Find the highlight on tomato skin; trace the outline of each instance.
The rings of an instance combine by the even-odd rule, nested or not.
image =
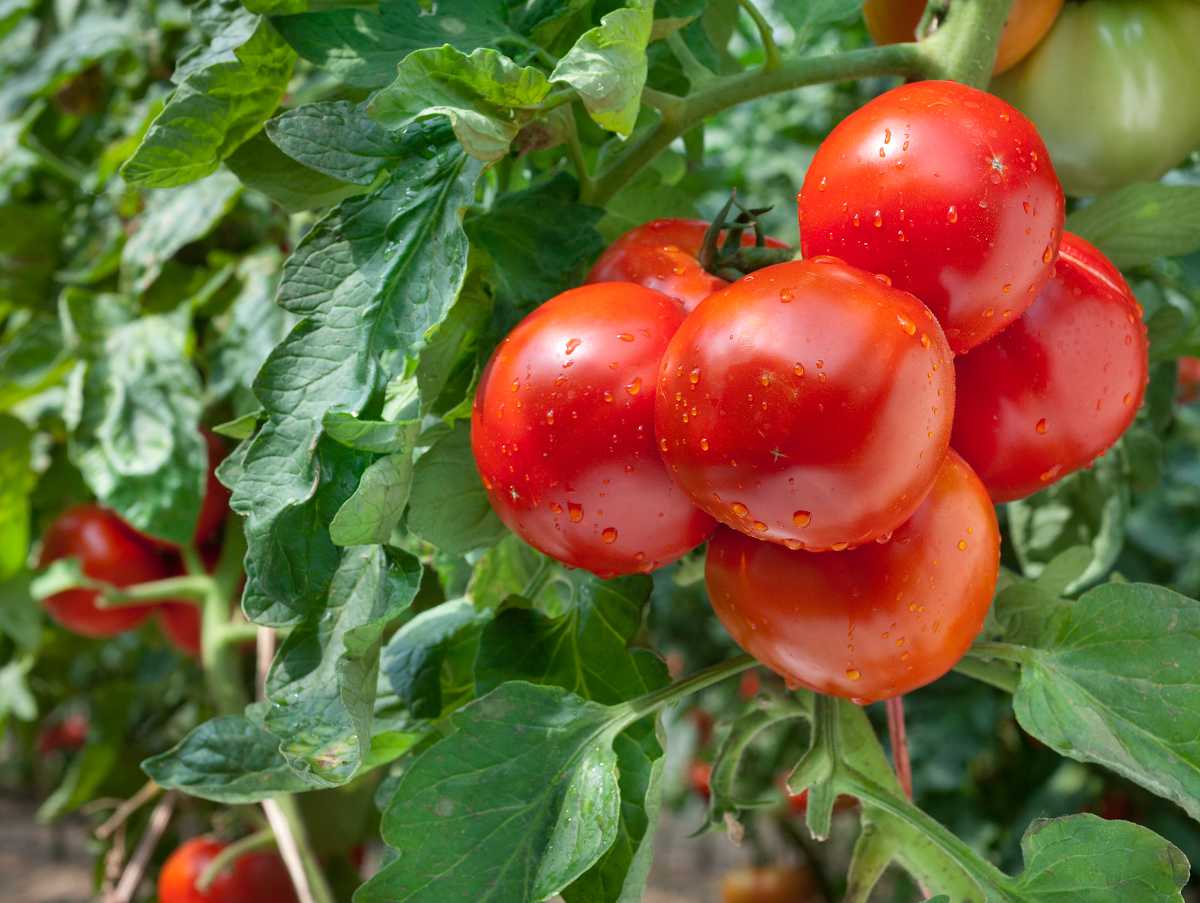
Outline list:
[[[950,349],[936,320],[921,302],[873,275],[828,257],[772,265],[741,279],[704,301],[684,322],[666,348],[659,375],[655,422],[660,451],[672,477],[699,507],[725,525],[760,539],[814,550],[847,548],[873,541],[910,518],[932,486],[949,442],[955,398]]]
[[[1052,277],[1028,311],[1005,331],[955,362],[959,399],[951,445],[970,463],[997,503],[1023,498],[1088,465],[1109,448],[1134,421],[1148,382],[1148,339],[1141,308],[1122,275],[1102,253],[1080,237],[1066,233]]]
[[[965,353],[1005,328],[1030,305],[1049,277],[1064,223],[1064,196],[1044,143],[1029,120],[1009,104],[987,93],[953,81],[925,81],[904,85],[882,94],[842,120],[823,141],[807,171],[799,198],[801,243],[804,256],[835,255],[850,264],[889,276],[896,287],[913,293],[936,314],[955,353]]]
[[[746,651],[793,685],[865,703],[901,695],[940,678],[963,656],[983,626],[998,578],[1000,537],[995,511],[982,482],[953,450],[947,454],[932,490],[915,515],[886,540],[841,553],[794,551],[720,527],[707,547],[706,578],[712,608],[733,639]]]
[[[483,373],[473,410],[471,439],[475,460],[493,508],[508,527],[530,544],[559,561],[604,576],[650,571],[671,561],[703,542],[715,525],[671,480],[654,444],[654,399],[659,362],[667,343],[684,319],[682,307],[672,298],[631,283],[597,283],[566,291],[532,312],[500,343]]]
[[[587,276],[585,283],[610,282],[632,282],[663,293],[678,300],[689,314],[704,299],[729,284],[726,280],[707,272],[698,260],[709,223],[703,220],[674,218],[664,218],[650,221],[623,234],[602,253]],[[789,245],[767,235],[764,242],[767,247],[783,249]],[[750,247],[756,243],[752,229],[741,236],[741,246]]]

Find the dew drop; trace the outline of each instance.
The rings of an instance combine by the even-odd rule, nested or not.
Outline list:
[[[1125,406],[1130,406],[1132,399],[1132,395],[1129,393],[1125,393],[1122,399],[1122,404]]]
[[[859,227],[861,224],[861,217],[857,212],[852,215],[852,225],[855,227]]]
[[[734,502],[731,507],[733,514],[739,518],[745,518],[748,514],[748,509],[742,502]]]
[[[794,365],[793,370],[794,374],[798,377],[803,377],[806,371],[802,363],[798,362]]]
[[[617,336],[618,339],[624,342],[634,342],[634,336],[629,333],[618,333]]]
[[[612,527],[605,527],[601,534],[601,538],[605,544],[611,544],[616,541],[618,534],[616,529]]]
[[[703,451],[708,451],[710,448],[710,444],[707,438],[702,437],[700,440],[700,446]]]
[[[966,551],[968,546],[966,540],[960,540],[957,544],[957,548],[961,551]]]
[[[764,522],[760,521],[754,521],[753,526],[754,530],[758,532],[764,532],[767,530],[767,526]]]
[[[788,288],[780,289],[779,296],[780,303],[789,303],[794,299],[794,294],[792,290]]]
[[[947,221],[952,224],[956,223],[958,220],[958,212],[955,205],[948,206],[947,215]]]
[[[566,344],[566,354],[571,355],[582,343],[580,338],[571,338]]]
[[[882,226],[882,217],[881,210],[877,209],[874,212],[873,223],[874,227],[879,228]]]
[[[669,450],[669,446],[667,438],[661,438],[659,444],[661,451],[665,453]]]
[[[983,318],[989,318],[993,317],[995,312],[994,308],[988,307],[982,313]]]
[[[1055,479],[1062,469],[1062,464],[1056,464],[1041,474],[1039,478],[1041,482],[1049,482]]]
[[[914,322],[903,314],[897,314],[896,318],[899,326],[906,334],[911,336],[915,334],[916,330],[916,326]]]
[[[847,678],[852,681],[857,681],[861,679],[862,675],[858,669],[854,668],[848,668],[845,672]]]
[[[562,513],[563,509],[561,505],[556,502],[552,502],[549,507],[552,512],[557,515]]]
[[[555,421],[554,411],[552,409],[547,411],[545,416],[545,420],[548,425],[553,425]]]
[[[760,382],[763,387],[769,387],[771,384],[771,373],[764,371],[760,376]]]
[[[881,273],[877,273],[873,275],[877,280],[885,285],[890,286],[892,285],[892,281],[891,277],[885,274]]]
[[[1045,434],[1048,428],[1048,424],[1046,418],[1040,418],[1035,425],[1036,432],[1040,434]]]
[[[890,128],[885,128],[884,133],[884,143],[886,144],[890,143],[892,135]]]
[[[605,389],[602,396],[604,401],[609,403],[613,402],[614,398],[611,392]]]
[[[849,546],[849,542],[840,542],[832,544],[831,549],[836,552],[845,551]]]
[[[920,341],[923,347],[928,348],[931,346],[931,341],[928,334],[922,333],[920,337]]]
[[[584,512],[582,507],[580,504],[572,502],[568,502],[568,512],[569,520],[573,523],[578,523],[582,521]]]
[[[677,264],[672,268],[672,272],[676,275],[681,276],[685,274],[686,268],[682,265]]]
[[[631,396],[637,396],[641,389],[641,381],[640,377],[635,377],[630,383],[625,386],[626,392]]]
[[[1050,245],[1046,245],[1043,252],[1042,259],[1045,264],[1049,264],[1053,259],[1053,251]]]
[[[811,521],[811,513],[805,510],[796,510],[793,515],[793,523],[799,528],[807,527]]]
[[[817,186],[817,190],[821,192],[825,192],[827,185],[827,177],[822,177],[819,181]]]

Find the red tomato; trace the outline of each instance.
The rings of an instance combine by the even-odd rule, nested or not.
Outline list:
[[[654,391],[659,362],[667,343],[684,318],[677,301],[632,283],[601,283],[568,290],[532,312],[499,344],[482,377],[473,410],[472,443],[475,459],[494,509],[508,526],[530,544],[562,562],[604,576],[649,571],[676,558],[705,540],[714,526],[671,481],[654,447]]]
[[[216,478],[216,469],[227,454],[223,441],[216,435],[208,430],[202,430],[207,447],[208,465],[206,488],[194,536],[195,545],[203,545],[212,541],[219,535],[228,515],[231,491]]]
[[[872,541],[908,520],[930,489],[948,445],[954,409],[954,384],[950,350],[934,317],[916,298],[833,258],[819,258],[771,266],[745,277],[705,301],[685,321],[663,355],[657,396],[656,429],[664,460],[693,501],[723,523],[761,539],[814,550],[837,549]]]
[[[695,728],[696,732],[697,746],[706,746],[712,738],[714,727],[714,720],[712,714],[701,708],[694,708],[688,711],[687,716]]]
[[[43,538],[40,566],[45,567],[57,559],[77,557],[86,576],[120,587],[161,579],[169,573],[166,565],[149,543],[115,514],[98,506],[89,504],[77,506],[63,513],[51,525]],[[73,589],[58,593],[43,600],[46,609],[61,625],[76,633],[93,637],[107,637],[136,627],[151,615],[151,606],[104,608],[97,607],[98,592],[85,589]]]
[[[708,223],[702,220],[680,219],[659,219],[644,224],[624,234],[605,250],[588,275],[586,283],[616,281],[631,282],[659,291],[681,302],[688,313],[705,298],[727,285],[727,281],[705,271],[698,261]],[[754,246],[755,235],[750,231],[742,235],[741,244],[747,247]],[[768,236],[765,240],[766,246],[781,249],[789,246]]]
[[[90,727],[88,718],[81,713],[73,713],[55,724],[44,726],[39,733],[37,745],[40,754],[45,755],[58,750],[72,751],[81,748],[86,741]]]
[[[1028,54],[1048,32],[1063,5],[1063,0],[1014,0],[999,41],[993,74],[1003,72]],[[866,0],[862,11],[870,35],[877,44],[887,44],[916,40],[916,28],[927,4],[925,0]]]
[[[1119,271],[1094,246],[1067,232],[1051,279],[1030,309],[1004,332],[955,362],[959,399],[951,444],[971,464],[997,503],[1024,497],[1089,464],[1114,443],[1134,419],[1148,379],[1148,342],[1140,307]]]
[[[757,696],[761,688],[761,679],[757,670],[745,671],[741,676],[739,684],[739,696],[744,700],[748,701]]]
[[[792,814],[798,815],[807,813],[809,791],[807,788],[796,794],[791,793],[787,785],[787,774],[781,774],[778,779],[779,787],[787,799],[789,810]],[[857,801],[855,797],[840,794],[835,800],[833,809],[835,813],[844,811],[857,807]]]
[[[214,839],[201,837],[186,841],[168,857],[158,878],[158,903],[278,903],[294,903],[297,895],[282,859],[276,854],[267,852],[250,852],[238,858],[215,878],[205,893],[197,889],[196,883],[208,865],[227,845]]]
[[[735,531],[719,529],[709,544],[706,571],[710,600],[720,620],[740,646],[794,685],[867,703],[909,692],[942,676],[959,660],[979,632],[993,596],[999,565],[999,534],[994,509],[982,483],[956,453],[948,453],[932,490],[915,515],[894,532],[890,540],[840,554],[793,551],[751,539]]]
[[[1178,400],[1182,403],[1190,403],[1200,397],[1200,358],[1194,357],[1180,357],[1178,361],[1177,385],[1178,389]]]
[[[708,763],[700,761],[694,761],[689,768],[689,783],[692,791],[707,800],[711,795],[711,778],[712,766]]]
[[[1028,307],[1049,276],[1059,243],[1064,219],[1064,197],[1044,144],[1031,123],[1017,110],[996,97],[953,81],[927,81],[902,86],[881,95],[843,120],[821,144],[807,172],[800,196],[802,249],[805,256],[828,254],[891,277],[897,287],[912,292],[934,311],[956,353],[966,352],[1007,326]]]
[[[721,882],[722,903],[797,903],[817,899],[819,892],[809,871],[803,868],[786,866],[752,867],[735,869],[726,873]]]

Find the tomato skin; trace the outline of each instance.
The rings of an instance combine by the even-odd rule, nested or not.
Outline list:
[[[691,790],[696,794],[707,800],[711,795],[711,778],[712,768],[711,764],[697,760],[690,765],[688,773],[688,779]]]
[[[1134,419],[1148,380],[1148,340],[1139,305],[1119,272],[1102,253],[1077,235],[1065,234],[1053,276],[1028,311],[1004,332],[955,362],[959,397],[951,445],[970,463],[997,503],[1024,497],[1091,463],[1117,440]]]
[[[799,903],[812,899],[818,892],[810,873],[802,868],[787,866],[750,867],[731,870],[724,875],[721,882],[721,903]]]
[[[297,899],[290,877],[282,860],[275,852],[250,852],[238,858],[215,878],[205,893],[197,889],[196,883],[208,865],[227,845],[212,838],[201,837],[188,840],[176,849],[165,862],[158,880],[158,903],[293,903]]]
[[[669,478],[654,446],[654,391],[659,362],[668,341],[684,318],[678,301],[632,283],[600,283],[566,291],[532,312],[500,343],[483,374],[473,410],[471,446],[493,509],[510,528],[537,549],[568,565],[583,568],[604,577],[651,570],[678,557],[705,540],[714,525]]]
[[[1047,150],[1030,122],[1009,104],[973,88],[949,81],[926,81],[901,86],[879,96],[843,120],[821,144],[807,172],[800,195],[801,241],[804,256],[835,255],[848,263],[890,276],[896,286],[919,297],[937,316],[955,353],[965,353],[1002,329],[1026,309],[1049,276],[1064,222],[1064,198]]]
[[[86,576],[121,587],[162,579],[168,572],[166,564],[146,540],[112,512],[93,504],[84,504],[67,510],[51,524],[43,538],[40,568],[62,558],[73,557],[80,559],[82,571]],[[72,588],[43,599],[43,604],[54,619],[71,631],[89,637],[108,637],[135,628],[150,616],[153,610],[151,606],[101,608],[97,606],[98,591]]]
[[[704,299],[727,285],[727,281],[709,273],[701,266],[698,259],[709,224],[702,220],[670,218],[651,221],[626,232],[605,250],[587,276],[586,283],[609,282],[631,282],[653,289],[676,299],[690,312]],[[754,233],[750,231],[742,234],[741,245],[749,248],[755,244]],[[787,248],[787,244],[766,236],[766,247]]]
[[[660,450],[674,478],[696,504],[723,523],[761,539],[817,550],[869,543],[910,518],[931,486],[949,442],[955,395],[950,351],[935,319],[917,299],[831,257],[780,264],[759,270],[707,299],[689,316],[669,344],[660,370],[655,423]]]
[[[54,724],[44,726],[39,732],[37,739],[37,747],[39,754],[46,755],[59,750],[73,751],[83,747],[90,731],[90,722],[84,714],[76,712]]]
[[[158,608],[159,625],[171,645],[184,654],[199,658],[201,651],[201,614],[197,605],[185,602],[163,603]]]
[[[982,627],[998,577],[1000,537],[994,509],[980,480],[953,450],[946,457],[934,487],[915,515],[894,532],[890,540],[838,554],[795,551],[756,541],[734,531],[720,528],[708,545],[706,576],[710,600],[719,619],[739,645],[792,684],[861,702],[872,702],[904,694],[942,676],[961,658]]]
[[[1178,358],[1177,387],[1177,398],[1180,403],[1188,404],[1200,397],[1200,358],[1188,356]]]
[[[994,82],[990,89],[1018,107],[1036,123],[1053,157],[1057,171],[1068,194],[1093,195],[1139,181],[1155,180],[1200,146],[1200,68],[1196,63],[1196,49],[1200,42],[1200,6],[1190,0],[1091,0],[1082,4],[1068,3],[1045,39],[1020,65]]]
[[[993,73],[997,74],[1010,68],[1027,55],[1050,29],[1063,6],[1063,0],[1014,0],[1000,37]],[[916,29],[927,4],[925,0],[866,0],[863,9],[864,20],[874,43],[882,45],[916,40]]]

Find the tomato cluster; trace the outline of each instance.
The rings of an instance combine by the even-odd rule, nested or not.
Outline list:
[[[737,643],[792,684],[867,702],[902,694],[941,676],[961,657],[983,624],[997,580],[1000,538],[993,502],[1021,498],[1090,463],[1121,435],[1140,405],[1147,377],[1147,341],[1140,308],[1118,271],[1094,247],[1064,231],[1064,196],[1048,151],[1028,118],[993,95],[953,82],[919,82],[890,90],[842,121],[817,150],[799,196],[802,259],[765,266],[732,282],[706,274],[698,255],[705,224],[670,220],[652,222],[624,236],[604,254],[585,286],[563,293],[534,311],[500,344],[483,375],[473,414],[471,443],[494,510],[523,539],[562,562],[605,576],[655,569],[708,539],[707,581],[713,609]]]
[[[43,536],[40,561],[41,568],[63,558],[77,558],[84,576],[121,588],[163,579],[183,573],[178,549],[135,530],[115,513],[96,504],[80,504],[64,512],[53,521]],[[165,602],[154,605],[103,607],[97,590],[78,588],[55,593],[42,601],[48,613],[65,628],[88,637],[108,637],[136,628],[155,614],[167,639],[181,652],[199,656],[201,627],[199,609],[191,602]],[[214,434],[204,432],[209,462],[205,492],[192,541],[203,559],[211,564],[219,549],[222,527],[228,512],[229,491],[216,479],[215,470],[224,455],[224,446]]]
[[[185,842],[172,853],[165,862],[158,879],[158,900],[163,903],[293,903],[297,898],[291,879],[280,856],[273,852],[248,852],[238,857],[226,868],[219,872],[204,891],[196,885],[214,858],[226,848],[227,844],[210,837],[198,837]]]

